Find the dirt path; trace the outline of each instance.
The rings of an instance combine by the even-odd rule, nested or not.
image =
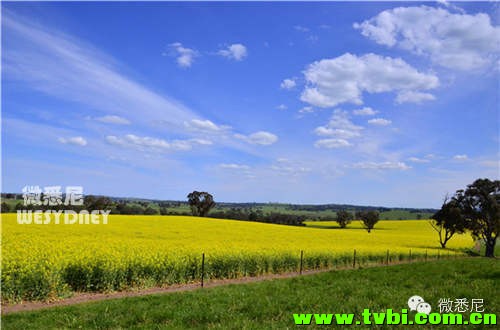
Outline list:
[[[34,301],[29,301],[16,304],[2,304],[1,313],[3,315],[16,312],[37,310],[59,306],[64,306],[89,302],[129,297],[134,297],[155,294],[189,291],[201,289],[200,282],[196,283],[171,285],[166,287],[156,287],[132,291],[123,291],[107,293],[76,293],[71,297],[48,302]],[[264,275],[255,277],[246,277],[234,279],[217,279],[206,281],[203,288],[208,288],[231,284],[239,284],[263,281],[267,280],[287,278],[301,276],[297,271],[290,273]],[[332,269],[324,269],[322,270],[317,270],[303,271],[302,275],[310,275],[328,271]]]
[[[129,297],[134,297],[155,294],[159,294],[176,292],[191,291],[201,289],[199,281],[198,283],[172,285],[165,287],[156,287],[132,291],[123,291],[107,293],[76,293],[71,297],[48,302],[32,301],[24,302],[16,304],[2,304],[1,309],[1,315],[18,312],[38,310],[48,308],[59,306],[65,306],[96,301]],[[208,288],[231,284],[241,284],[276,279],[290,278],[292,277],[316,274],[336,270],[353,269],[349,267],[342,268],[311,270],[303,271],[301,275],[297,272],[284,273],[280,274],[271,274],[253,277],[246,277],[234,279],[218,279],[210,280],[204,283],[204,288]],[[374,264],[370,265],[363,265],[363,268],[376,267],[385,267],[385,264]],[[405,263],[409,262],[391,262],[389,266]]]

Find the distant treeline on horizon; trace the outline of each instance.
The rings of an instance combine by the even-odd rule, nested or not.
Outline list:
[[[301,225],[303,221],[334,220],[338,211],[345,210],[354,213],[358,211],[379,211],[381,220],[427,219],[436,212],[436,209],[427,208],[423,209],[409,208],[395,208],[375,206],[364,206],[345,204],[303,204],[271,203],[243,203],[217,202],[216,207],[209,212],[208,217],[274,223],[292,225]],[[56,206],[34,205],[24,205],[23,195],[16,193],[2,193],[2,213],[15,212],[19,210],[43,210],[52,209],[56,210],[69,209],[79,210],[84,209],[110,209],[112,214],[145,215],[192,215],[191,210],[187,201],[159,200],[136,198],[124,198],[103,196],[85,195],[83,206],[70,206],[60,205]]]

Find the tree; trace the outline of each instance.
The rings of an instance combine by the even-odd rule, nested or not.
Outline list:
[[[154,215],[158,214],[158,210],[152,207],[153,206],[149,206],[144,209],[144,214],[147,215]]]
[[[452,238],[455,233],[463,233],[466,229],[466,223],[465,218],[462,213],[460,206],[460,202],[455,198],[449,199],[446,197],[440,210],[435,213],[431,218],[430,224],[438,234],[439,238],[439,242],[442,248],[445,248],[448,241]]]
[[[358,211],[360,212],[356,212],[356,217],[362,221],[364,227],[367,229],[367,230],[369,234],[379,220],[379,212],[377,211]]]
[[[486,245],[485,254],[486,257],[494,257],[494,252],[497,238],[500,231],[500,180],[492,181],[488,179],[478,179],[473,183],[467,186],[466,190],[458,190],[454,196],[459,203],[462,213],[466,221],[465,227],[471,231],[473,237],[483,239]]]
[[[207,215],[210,210],[216,205],[213,199],[213,196],[207,192],[202,192],[194,191],[189,193],[187,197],[193,216],[198,216],[203,217]]]
[[[341,210],[337,212],[336,222],[338,223],[341,228],[345,228],[348,224],[350,224],[353,219],[353,217],[352,213],[345,210]]]
[[[7,202],[2,202],[1,205],[1,211],[2,213],[6,213],[10,212],[10,208],[9,204],[5,203]]]

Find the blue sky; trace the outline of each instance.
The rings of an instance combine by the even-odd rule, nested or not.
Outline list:
[[[439,207],[445,194],[452,193],[480,177],[499,179],[499,63],[500,32],[497,3],[353,3],[107,3],[3,3],[2,17],[2,192],[20,192],[25,185],[81,185],[86,193],[166,199],[183,199],[192,189],[210,191],[217,201],[315,203],[336,203],[412,207]]]

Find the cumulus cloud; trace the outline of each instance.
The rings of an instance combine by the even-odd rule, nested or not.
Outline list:
[[[269,145],[273,144],[277,142],[278,138],[277,136],[271,133],[263,131],[258,131],[260,132],[256,132],[249,135],[237,134],[234,135],[235,138],[239,139],[251,144],[264,145]]]
[[[122,117],[114,115],[108,115],[104,116],[95,118],[95,120],[105,123],[121,125],[129,125],[130,123],[130,121]]]
[[[201,139],[175,140],[170,142],[163,139],[144,136],[139,136],[132,134],[128,134],[123,137],[119,137],[112,135],[108,135],[105,139],[108,143],[122,147],[135,148],[142,150],[157,151],[184,151],[191,150],[196,145],[210,145],[213,143],[209,140]]]
[[[400,7],[383,11],[376,16],[359,24],[355,22],[354,27],[360,30],[363,35],[375,41],[376,43],[390,47],[398,47],[429,58],[432,62],[447,68],[462,70],[471,70],[481,68],[494,63],[500,48],[500,27],[493,25],[488,14],[482,13],[471,15],[463,13],[452,13],[445,9],[425,6],[419,7]]]
[[[87,140],[80,136],[76,136],[76,137],[63,138],[63,137],[58,138],[58,141],[63,144],[70,144],[80,146],[86,146],[87,144]]]
[[[242,44],[237,43],[239,44],[233,44],[224,49],[219,50],[217,54],[221,55],[222,56],[236,61],[240,61],[244,59],[248,55],[247,50],[247,48]]]
[[[285,79],[281,82],[280,87],[282,89],[290,90],[294,88],[296,85],[295,77],[291,79]]]
[[[319,136],[332,137],[339,139],[349,139],[354,138],[360,136],[363,129],[363,127],[356,125],[350,120],[347,112],[338,109],[334,111],[334,112],[328,123],[324,126],[320,126],[315,129],[315,134]]]
[[[370,107],[363,107],[365,108],[353,110],[353,114],[359,116],[370,116],[374,115],[378,113],[379,112],[375,110]]]
[[[380,126],[387,126],[391,124],[392,122],[393,121],[381,118],[376,118],[368,120],[368,124]]]
[[[383,57],[372,53],[359,56],[347,53],[339,57],[317,61],[309,65],[304,72],[307,85],[300,96],[301,100],[315,106],[322,107],[331,107],[343,103],[363,104],[362,96],[364,92],[371,93],[414,91],[426,90],[436,88],[439,84],[439,78],[431,73],[424,73],[420,72],[399,58]]]
[[[359,162],[354,164],[353,164],[349,167],[353,168],[360,169],[366,169],[387,170],[407,170],[411,168],[411,167],[407,165],[403,162],[379,162],[381,163],[373,162]]]
[[[191,66],[194,60],[194,58],[198,56],[200,54],[195,49],[191,49],[183,46],[181,42],[176,42],[169,45],[171,55],[176,57],[177,59],[177,64],[181,67],[182,67],[186,68]]]
[[[321,139],[316,141],[314,145],[315,147],[320,148],[325,148],[329,149],[347,147],[351,146],[351,145],[347,140],[343,139],[335,139],[331,138],[333,139]]]
[[[435,100],[435,98],[433,94],[413,91],[404,91],[399,93],[398,94],[396,98],[396,103],[400,104],[403,103],[421,103],[425,101],[430,101]]]

